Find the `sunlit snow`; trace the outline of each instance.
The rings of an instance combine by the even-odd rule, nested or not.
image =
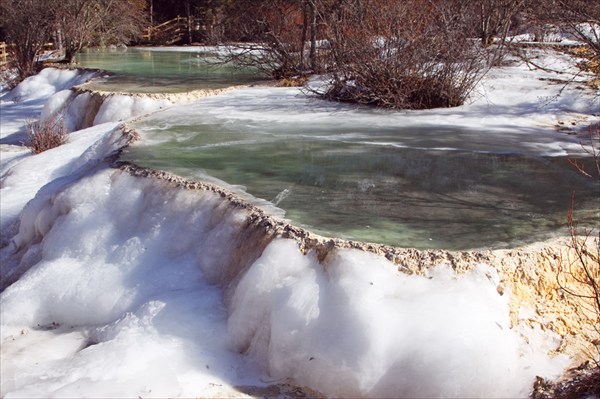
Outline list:
[[[1,352],[1,397],[221,397],[244,396],[244,387],[284,383],[306,386],[330,397],[527,397],[535,376],[555,377],[570,363],[566,357],[547,355],[558,344],[552,332],[509,327],[508,313],[509,291],[500,296],[496,288],[500,276],[486,264],[458,276],[448,267],[436,267],[426,276],[410,276],[397,272],[397,266],[382,257],[353,250],[337,249],[322,263],[312,251],[303,256],[294,240],[280,238],[267,244],[244,231],[247,211],[233,206],[212,191],[190,190],[150,177],[135,177],[110,165],[110,158],[125,144],[119,130],[120,122],[167,107],[170,103],[115,96],[104,100],[90,127],[70,133],[67,144],[35,156],[17,145],[26,139],[25,128],[28,118],[51,115],[62,108],[73,131],[91,98],[63,91],[92,77],[88,73],[47,68],[2,97],[1,192]],[[499,69],[480,86],[481,99],[460,109],[404,114],[412,125],[447,118],[472,125],[519,124],[532,128],[551,125],[560,117],[589,111],[590,105],[574,93],[539,112],[532,103],[543,94],[543,82],[520,81],[524,85],[511,92],[510,71]],[[276,118],[293,124],[293,113],[274,115],[262,106],[259,113],[251,109],[243,118]],[[276,96],[280,89],[243,89],[228,98],[234,108],[238,98],[263,90]],[[507,108],[516,97],[518,113],[512,116]],[[562,142],[557,149],[544,145],[543,151],[565,150]]]

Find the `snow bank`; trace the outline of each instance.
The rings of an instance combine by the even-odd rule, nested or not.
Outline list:
[[[0,166],[0,187],[2,195],[2,206],[0,216],[1,245],[5,244],[18,225],[18,216],[27,202],[47,183],[63,181],[70,175],[78,176],[78,169],[85,170],[95,165],[124,144],[120,132],[115,131],[118,121],[145,114],[169,105],[170,101],[141,98],[124,99],[124,96],[103,96],[85,92],[77,93],[70,88],[91,79],[95,73],[73,70],[46,68],[37,75],[31,77],[22,82],[11,92],[6,94],[0,102],[2,123],[1,138],[9,144],[22,144],[27,141],[26,125],[28,121],[39,119],[43,122],[57,115],[64,120],[66,126],[70,133],[68,143],[60,147],[32,156],[26,147],[2,146],[2,162]],[[85,130],[94,125],[98,127]]]
[[[239,220],[235,213],[223,207],[216,195],[200,195],[182,190],[170,190],[150,179],[136,179],[116,170],[105,170],[62,187],[54,187],[53,195],[39,195],[25,207],[21,220],[20,231],[3,251],[10,268],[28,268],[27,273],[3,292],[0,298],[2,327],[2,395],[26,397],[71,396],[82,397],[129,396],[201,396],[215,386],[243,384],[251,373],[239,371],[245,362],[226,348],[226,312],[221,302],[220,289],[207,283],[206,274],[215,273],[211,269],[227,263],[228,256],[233,252],[231,237]],[[31,369],[20,361],[23,357],[36,359],[39,365]],[[61,349],[51,347],[57,336],[65,338]],[[20,345],[26,354],[4,355]],[[41,350],[54,352],[50,361],[39,355]],[[51,336],[39,336],[46,329],[56,329]],[[21,342],[36,341],[33,347]],[[258,378],[249,378],[253,383],[260,384]]]
[[[148,114],[171,105],[171,101],[164,99],[154,99],[140,96],[108,95],[90,92],[75,92],[71,90],[63,90],[54,94],[45,104],[40,117],[43,122],[55,117],[62,118],[68,131],[74,131],[109,122],[115,122],[124,121],[139,116]]]
[[[58,116],[64,121],[67,130],[71,132],[108,122],[116,122],[147,114],[168,106],[172,103],[165,99],[155,99],[140,97],[130,97],[122,95],[98,94],[87,92],[75,92],[72,87],[85,83],[96,76],[96,72],[88,71],[50,68],[45,68],[38,74],[28,78],[2,97],[2,130],[0,136],[5,137],[15,133],[14,143],[26,142],[25,127],[27,121],[40,119],[42,122]]]
[[[532,367],[532,358],[523,353],[524,343],[516,333],[509,329],[507,296],[500,296],[496,290],[497,277],[494,271],[483,265],[458,278],[450,268],[440,267],[433,270],[430,278],[404,275],[396,271],[396,267],[383,258],[358,251],[341,250],[322,266],[314,256],[302,256],[293,242],[283,240],[270,245],[241,281],[235,294],[228,326],[231,342],[238,351],[249,353],[267,367],[273,378],[293,377],[295,381],[333,397],[527,397],[535,375],[560,372],[564,359],[547,360]]]
[[[11,233],[19,224],[18,216],[25,206],[44,186],[60,184],[79,178],[81,174],[97,165],[109,155],[125,144],[116,123],[108,123],[93,128],[79,131],[70,135],[69,142],[61,146],[33,156],[27,150],[28,154],[4,165],[1,180],[2,211],[0,215],[0,230],[2,234],[2,240],[0,246],[3,246],[10,237]]]
[[[23,210],[19,231],[2,251],[9,273],[14,269],[21,277],[0,295],[1,334],[3,355],[2,396],[205,396],[214,386],[263,385],[259,378],[275,380],[288,378],[330,396],[405,397],[424,396],[465,397],[526,396],[535,375],[554,376],[565,364],[563,358],[549,359],[546,339],[533,348],[508,327],[508,293],[501,297],[496,290],[498,275],[483,265],[460,277],[444,267],[433,270],[429,278],[399,274],[393,264],[380,257],[351,250],[337,250],[321,265],[313,252],[302,256],[295,241],[282,239],[270,243],[256,262],[247,248],[262,248],[264,239],[245,232],[246,211],[233,208],[213,192],[184,190],[166,182],[150,178],[135,178],[121,171],[101,168],[65,185],[49,185]],[[25,348],[26,358],[36,358],[39,364],[34,368],[22,363],[18,348]],[[230,286],[225,308],[217,282]],[[250,265],[240,280],[237,272],[243,264]],[[539,356],[533,362],[530,352]]]
[[[97,72],[70,69],[45,68],[39,73],[26,79],[8,94],[8,99],[14,99],[20,101],[36,100],[48,98],[57,92],[61,91],[86,82],[95,76]]]
[[[68,96],[67,92],[63,92],[75,85],[83,83],[93,77],[96,73],[73,70],[50,68],[46,68],[38,74],[28,78],[11,91],[4,94],[0,99],[0,119],[2,127],[0,131],[0,138],[5,144],[20,145],[28,141],[27,130],[27,123],[38,119],[47,100],[57,92],[62,92],[59,97],[51,102],[48,107],[57,108]]]

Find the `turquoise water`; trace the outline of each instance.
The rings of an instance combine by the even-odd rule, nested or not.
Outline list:
[[[397,128],[392,132],[373,127],[367,118],[362,125],[327,127],[312,131],[309,119],[294,124],[235,121],[204,116],[206,122],[174,112],[155,115],[135,126],[142,132],[142,140],[125,151],[124,158],[140,165],[170,171],[185,177],[224,182],[257,198],[269,201],[285,211],[289,220],[324,235],[404,247],[453,249],[457,250],[486,247],[508,247],[518,242],[533,242],[567,230],[565,226],[572,191],[577,194],[577,217],[597,226],[599,221],[598,184],[576,172],[565,157],[548,157],[522,154],[406,147],[401,143],[416,142],[423,145],[424,128]],[[440,132],[435,144],[439,145],[445,138]],[[446,133],[449,141],[456,135]]]
[[[100,69],[110,72],[108,76],[93,83],[92,88],[109,91],[139,93],[184,92],[201,89],[215,89],[244,84],[250,84],[265,80],[255,71],[247,68],[243,69],[236,68],[231,65],[219,63],[214,54],[206,52],[153,51],[141,48],[130,48],[121,50],[93,49],[77,54],[76,61],[80,67]]]
[[[457,249],[512,246],[516,243],[537,241],[566,231],[565,225],[572,192],[576,195],[576,218],[588,226],[600,225],[599,184],[578,174],[564,156],[541,156],[545,148],[552,148],[566,138],[545,132],[487,132],[453,126],[403,126],[402,114],[325,102],[295,91],[254,88],[208,99],[186,106],[159,113],[136,123],[143,139],[126,150],[123,158],[143,166],[170,171],[184,177],[205,180],[228,186],[261,206],[267,201],[280,208],[291,222],[327,236],[407,247]],[[108,70],[110,75],[93,84],[100,90],[139,93],[175,92],[218,88],[261,81],[256,71],[242,70],[216,63],[215,54],[196,52],[151,51],[144,49],[128,49],[124,51],[91,51],[77,55],[80,66]]]

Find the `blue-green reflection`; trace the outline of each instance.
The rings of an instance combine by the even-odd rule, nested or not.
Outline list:
[[[139,48],[121,50],[91,49],[77,55],[76,61],[80,67],[100,69],[110,72],[109,76],[92,83],[90,87],[106,91],[126,92],[137,93],[184,92],[201,89],[215,89],[227,87],[234,85],[254,83],[263,79],[255,70],[235,68],[231,65],[219,63],[215,55],[208,52],[199,52],[155,51]]]
[[[307,124],[291,126],[270,125],[249,127],[244,123],[206,123],[178,121],[167,128],[160,126],[165,117],[158,115],[137,125],[143,134],[142,142],[128,149],[124,157],[144,166],[171,171],[183,176],[208,179],[215,177],[230,184],[243,186],[255,197],[269,200],[286,211],[286,218],[326,235],[405,247],[459,249],[508,246],[520,241],[534,241],[564,230],[571,192],[576,191],[578,211],[577,216],[598,225],[598,184],[575,172],[566,158],[460,150],[449,151],[388,145],[391,140],[410,142],[423,137],[424,131],[417,128],[397,128],[386,133],[366,125],[346,130],[343,126],[316,134],[306,133]]]

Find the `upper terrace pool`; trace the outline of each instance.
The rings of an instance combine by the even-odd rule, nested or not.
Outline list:
[[[578,143],[566,134],[533,129],[529,131],[493,130],[484,126],[461,126],[449,115],[434,122],[433,114],[421,113],[408,117],[402,113],[332,103],[308,96],[294,90],[256,87],[204,99],[196,103],[172,107],[141,120],[133,126],[141,133],[141,140],[125,150],[124,158],[142,166],[170,171],[184,177],[210,181],[227,186],[261,206],[267,201],[282,209],[291,222],[327,236],[425,249],[469,249],[487,247],[510,247],[516,243],[543,240],[554,234],[567,232],[565,225],[572,192],[576,194],[577,218],[599,225],[598,183],[579,174],[569,162],[569,152],[580,150]]]
[[[520,126],[533,104],[538,107],[538,102],[519,104],[522,99],[511,99],[510,114],[498,117],[483,105],[467,111],[454,109],[413,112],[393,112],[323,101],[294,89],[255,87],[204,99],[195,103],[176,106],[145,118],[135,124],[143,139],[124,151],[124,158],[142,166],[171,171],[184,177],[212,181],[230,188],[261,206],[270,203],[280,208],[291,222],[327,236],[406,247],[456,249],[512,246],[516,243],[541,240],[567,231],[565,225],[572,192],[576,195],[576,218],[596,227],[599,223],[600,211],[598,183],[579,174],[568,161],[573,157],[581,157],[581,148],[576,137],[543,128]],[[199,89],[213,89],[258,82],[263,78],[255,71],[216,63],[215,48],[196,47],[175,50],[163,49],[92,50],[78,55],[79,66],[109,70],[110,75],[89,85],[97,90],[135,93],[186,92]],[[495,104],[491,109],[502,112],[502,108]]]
[[[99,69],[109,72],[105,77],[96,80],[88,86],[94,90],[135,93],[173,93],[186,92],[201,89],[217,89],[236,85],[251,84],[265,79],[257,71],[249,68],[240,69],[229,64],[220,63],[216,57],[216,49],[208,47],[193,47],[187,51],[163,49],[130,48],[124,49],[89,49],[77,55],[76,61],[80,67]]]

